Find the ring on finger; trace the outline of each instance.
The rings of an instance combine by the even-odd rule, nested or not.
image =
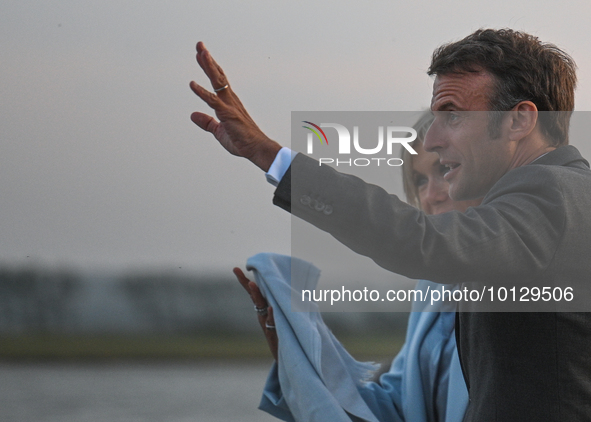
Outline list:
[[[276,326],[275,325],[271,325],[266,322],[265,323],[265,327],[270,330],[276,330]]]
[[[255,305],[254,304],[254,308],[257,313],[261,316],[267,316],[268,312],[268,306],[265,306],[260,308]]]
[[[219,92],[224,90],[228,88],[229,86],[227,83],[225,86],[215,89],[214,88],[214,92]]]

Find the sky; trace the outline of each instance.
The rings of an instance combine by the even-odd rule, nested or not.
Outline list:
[[[233,266],[243,266],[248,257],[262,251],[290,254],[291,216],[271,204],[273,187],[266,182],[263,173],[247,161],[227,154],[212,136],[199,130],[189,119],[191,112],[209,110],[188,88],[190,79],[207,86],[207,80],[195,62],[195,43],[201,39],[226,72],[233,87],[259,126],[274,140],[289,146],[291,112],[301,110],[421,110],[429,106],[432,80],[426,73],[431,53],[439,44],[460,39],[480,27],[508,27],[529,32],[566,50],[579,65],[576,110],[591,110],[591,38],[587,37],[590,7],[586,1],[509,1],[481,2],[454,0],[445,2],[354,1],[174,1],[2,0],[0,14],[0,266],[36,265],[82,269],[178,269],[184,271],[228,271]],[[589,158],[591,150],[581,138],[571,140]],[[394,175],[388,190],[400,192],[400,175]]]

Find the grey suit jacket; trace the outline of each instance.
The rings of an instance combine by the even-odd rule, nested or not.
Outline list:
[[[453,212],[429,217],[381,189],[352,176],[342,174],[303,155],[298,154],[275,192],[274,203],[326,231],[356,252],[368,256],[385,269],[414,278],[421,278],[443,283],[479,283],[489,286],[524,286],[573,287],[575,300],[570,303],[547,301],[545,310],[588,310],[591,305],[591,175],[588,163],[573,146],[565,146],[549,153],[531,164],[511,170],[498,181],[485,197],[481,206],[470,208],[466,213]],[[467,421],[568,421],[591,420],[591,314],[554,312],[534,313],[496,313],[472,312],[471,304],[463,304],[459,314],[458,345],[471,400],[466,417]]]

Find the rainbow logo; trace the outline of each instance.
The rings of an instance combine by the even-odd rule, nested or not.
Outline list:
[[[303,121],[303,123],[306,123],[312,126],[318,130],[314,130],[313,128],[306,126],[301,126],[303,127],[310,130],[311,131],[317,136],[321,143],[323,143],[323,140],[318,132],[319,131],[322,135],[328,146],[328,141],[326,136],[323,130],[317,125],[311,122],[307,121]],[[312,140],[308,141],[311,142],[311,141]]]

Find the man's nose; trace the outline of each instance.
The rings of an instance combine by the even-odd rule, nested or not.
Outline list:
[[[423,145],[424,150],[428,152],[437,152],[445,147],[445,143],[440,128],[436,119],[431,125],[427,131],[424,138]]]

